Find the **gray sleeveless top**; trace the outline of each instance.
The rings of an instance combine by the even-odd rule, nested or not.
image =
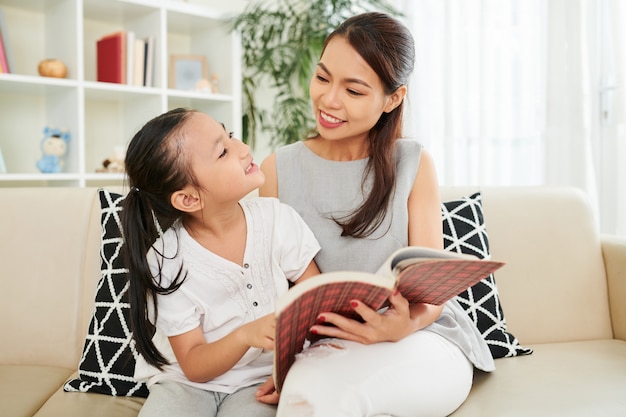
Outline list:
[[[351,270],[375,272],[391,253],[397,249],[408,245],[408,200],[418,169],[422,147],[418,142],[407,139],[396,140],[397,183],[390,207],[380,227],[371,235],[366,238],[341,237],[341,229],[333,220],[350,214],[360,206],[371,187],[371,181],[363,178],[368,159],[349,161],[333,161],[319,157],[301,141],[279,148],[276,152],[276,164],[278,183],[278,198],[296,209],[314,233],[322,248],[314,259],[321,271]],[[468,316],[456,301],[452,300],[445,304],[444,309],[437,321],[425,329],[439,334],[457,345],[477,368],[487,371],[494,370],[494,363],[488,347]]]

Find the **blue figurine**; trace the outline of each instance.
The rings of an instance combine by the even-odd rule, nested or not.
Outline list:
[[[58,173],[62,171],[65,155],[67,154],[70,135],[67,129],[61,129],[48,127],[46,126],[43,131],[44,135],[41,143],[42,157],[36,163],[37,168],[43,173]]]

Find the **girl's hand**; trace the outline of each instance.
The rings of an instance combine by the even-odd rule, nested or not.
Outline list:
[[[237,330],[241,336],[244,343],[249,346],[270,350],[274,350],[275,326],[276,322],[275,315],[271,313],[244,325]]]
[[[410,306],[408,302],[397,290],[389,299],[391,305],[382,315],[358,300],[352,300],[351,307],[364,319],[363,323],[345,317],[334,313],[322,313],[318,318],[318,323],[327,323],[335,326],[328,326],[317,324],[311,327],[311,331],[319,335],[334,337],[366,344],[370,344],[385,341],[397,341],[419,329],[425,327],[437,318],[442,307],[423,304]]]
[[[257,401],[267,404],[271,404],[273,405],[278,404],[279,396],[278,392],[275,390],[275,386],[274,381],[272,376],[271,376],[257,389],[256,396]]]

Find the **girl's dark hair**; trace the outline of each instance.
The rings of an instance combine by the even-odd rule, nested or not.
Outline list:
[[[330,40],[337,36],[345,38],[350,44],[379,76],[386,94],[392,94],[400,87],[407,84],[414,66],[415,52],[413,37],[407,28],[399,21],[387,14],[376,12],[367,12],[347,19],[330,34],[325,41],[323,53]],[[402,136],[403,102],[389,113],[383,113],[369,134],[369,151],[370,157],[365,171],[362,187],[370,174],[373,180],[371,192],[362,205],[346,218],[337,221],[342,228],[342,236],[366,237],[372,234],[381,224],[387,212],[390,199],[394,192],[396,181],[396,168],[394,146],[395,141]]]
[[[168,294],[178,289],[184,280],[184,276],[181,271],[169,286],[161,286],[160,273],[155,276],[151,273],[146,257],[158,236],[183,214],[173,207],[170,200],[172,194],[190,184],[196,184],[188,163],[188,155],[184,149],[184,137],[181,131],[185,121],[194,110],[178,108],[167,112],[147,122],[134,136],[128,146],[125,159],[125,165],[130,189],[122,204],[121,220],[124,239],[124,255],[128,266],[130,314],[130,323],[137,350],[150,364],[160,369],[169,362],[158,350],[152,341],[155,328],[148,318],[151,306],[155,320],[158,314],[156,294]]]

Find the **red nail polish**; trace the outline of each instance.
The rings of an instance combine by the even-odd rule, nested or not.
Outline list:
[[[358,307],[358,302],[354,300],[350,302],[351,307],[355,308]]]
[[[324,323],[325,321],[325,317],[323,316],[319,316],[317,319],[317,323]]]
[[[310,332],[311,334],[316,335],[318,333],[317,330],[313,329],[311,329]]]

